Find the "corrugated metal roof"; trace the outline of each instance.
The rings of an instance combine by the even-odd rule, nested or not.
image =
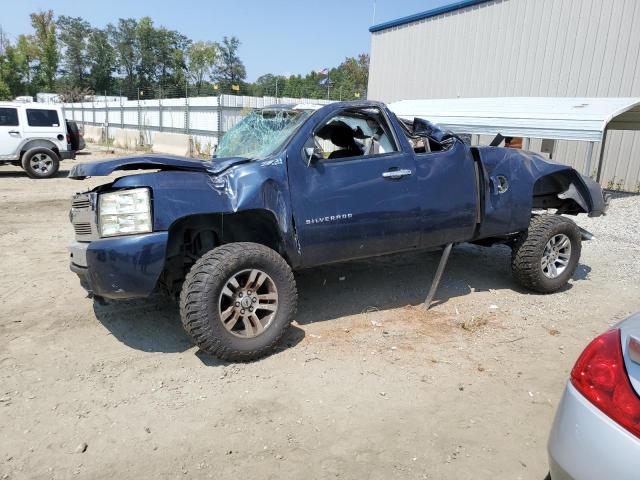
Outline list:
[[[462,0],[439,7],[430,10],[407,16],[394,20],[389,21],[372,26],[369,29],[370,32],[375,32],[421,20],[460,9],[467,7],[472,6],[490,1],[491,0]]]
[[[507,136],[595,142],[601,141],[606,126],[613,130],[640,130],[640,97],[623,98],[553,97],[495,97],[493,98],[466,98],[419,100],[404,100],[389,104],[389,108],[400,117],[409,118],[420,117],[441,125],[457,133],[480,134],[500,134]]]

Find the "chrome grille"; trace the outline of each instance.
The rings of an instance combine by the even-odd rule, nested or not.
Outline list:
[[[77,235],[89,235],[93,232],[92,231],[90,223],[82,222],[81,223],[77,223],[73,224],[74,230]]]
[[[82,209],[91,207],[90,206],[90,202],[88,198],[81,198],[77,199],[72,200],[72,208]]]
[[[96,205],[97,193],[83,193],[74,195],[71,202],[70,219],[74,229],[76,241],[85,242],[95,240],[99,238],[96,215]]]

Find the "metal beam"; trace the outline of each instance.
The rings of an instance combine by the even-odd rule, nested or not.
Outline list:
[[[602,137],[598,162],[597,172],[596,176],[596,180],[599,184],[601,182],[602,176],[603,163],[605,150],[606,140],[608,132],[608,128],[605,128]]]
[[[453,243],[447,243],[444,249],[433,280],[431,286],[424,304],[425,309],[429,309],[438,287],[448,260],[450,253],[452,249]]]

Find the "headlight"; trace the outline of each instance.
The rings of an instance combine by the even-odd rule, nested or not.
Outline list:
[[[145,188],[136,188],[138,189],[123,190],[100,194],[99,197],[99,222],[100,236],[105,237],[151,232],[152,226],[150,195],[149,189]]]

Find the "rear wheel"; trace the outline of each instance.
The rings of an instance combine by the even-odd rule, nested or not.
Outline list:
[[[577,225],[569,219],[561,216],[553,215],[542,215],[532,217],[528,230],[520,235],[512,251],[512,269],[514,276],[519,283],[526,288],[541,293],[551,293],[559,290],[565,286],[573,274],[580,258],[581,248],[581,236]]]
[[[28,175],[29,177],[38,179],[54,177],[58,171],[60,162],[59,156],[52,150],[45,148],[33,148],[24,153],[22,160],[22,167]]]
[[[181,319],[186,330],[202,350],[224,360],[241,361],[255,360],[272,351],[287,329],[295,312],[297,301],[296,287],[291,269],[278,253],[262,245],[251,243],[232,243],[215,248],[201,257],[192,268],[183,285],[180,300]]]

